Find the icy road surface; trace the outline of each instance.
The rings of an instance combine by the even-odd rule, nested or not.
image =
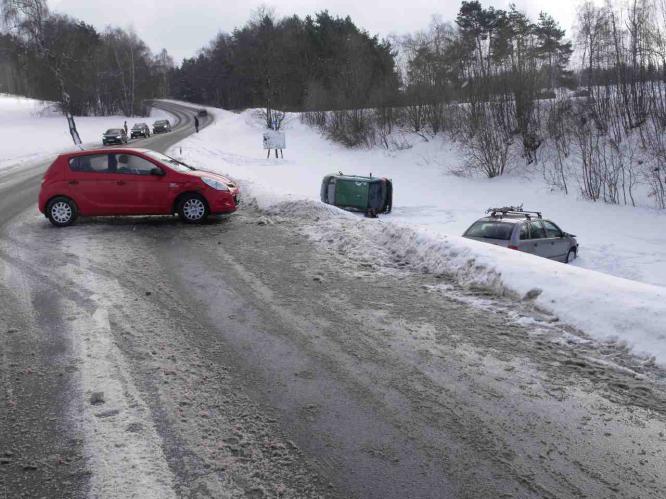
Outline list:
[[[464,290],[443,275],[429,273],[353,230],[355,221],[341,222],[336,231],[353,235],[344,248],[325,238],[312,240],[313,229],[322,222],[316,209],[281,210],[279,215],[247,205],[236,215],[189,227],[169,217],[83,220],[66,230],[53,229],[33,205],[39,178],[36,171],[0,177],[0,375],[0,497],[349,497],[372,498],[513,497],[662,497],[666,486],[666,407],[665,372],[616,345],[598,342],[564,326],[529,302],[496,298],[483,291]],[[162,149],[189,131],[182,130],[143,145]],[[170,107],[188,127],[188,117],[181,108]]]

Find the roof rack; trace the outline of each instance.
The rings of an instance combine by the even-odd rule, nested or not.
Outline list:
[[[486,210],[486,213],[490,213],[490,217],[503,217],[509,215],[520,215],[524,216],[529,219],[535,216],[540,219],[542,218],[541,212],[535,211],[528,211],[523,209],[522,205],[518,206],[509,206],[498,208],[490,208]]]

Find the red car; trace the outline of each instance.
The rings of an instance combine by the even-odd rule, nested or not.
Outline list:
[[[178,213],[184,222],[197,223],[202,221],[210,214],[233,213],[237,208],[239,197],[239,188],[230,180],[218,174],[193,168],[179,161],[157,152],[145,149],[119,149],[115,148],[68,153],[59,156],[44,175],[39,196],[39,210],[57,227],[67,226],[74,222],[78,216],[137,215],[166,215]]]

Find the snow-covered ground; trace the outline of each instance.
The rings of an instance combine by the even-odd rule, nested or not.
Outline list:
[[[73,148],[73,143],[68,128],[67,122],[63,115],[50,103],[27,98],[4,94],[0,94],[0,136],[2,140],[0,147],[0,169],[17,167],[24,163],[38,160],[55,153]],[[122,127],[125,120],[130,128],[136,122],[144,121],[146,118],[128,118],[120,116],[104,117],[75,117],[78,131],[83,143],[89,145],[96,144],[101,146],[101,135],[106,129]],[[163,111],[154,110],[151,119],[167,116]]]
[[[560,319],[598,338],[615,338],[633,345],[637,352],[654,356],[666,366],[666,230],[666,214],[646,208],[619,207],[592,203],[551,191],[540,178],[512,176],[496,179],[464,178],[449,174],[450,167],[461,164],[461,156],[454,146],[439,139],[417,143],[410,149],[391,152],[380,150],[350,150],[329,141],[293,116],[286,125],[287,147],[284,160],[267,159],[262,147],[262,124],[256,112],[233,113],[210,108],[217,118],[215,124],[181,143],[171,152],[196,166],[226,173],[240,181],[246,198],[251,197],[260,207],[274,210],[312,209],[323,216],[319,233],[329,242],[333,236],[340,248],[351,249],[360,236],[368,236],[404,258],[434,271],[455,275],[462,283],[483,285],[520,297],[532,290],[540,290],[535,304],[556,314]],[[580,257],[571,266],[461,238],[460,234],[490,206],[522,203],[528,209],[538,209],[568,232],[577,234],[580,245]],[[394,184],[394,211],[377,222],[327,209],[317,205],[321,180],[324,174],[340,172],[392,177]]]

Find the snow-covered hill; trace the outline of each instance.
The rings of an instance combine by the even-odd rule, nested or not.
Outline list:
[[[262,123],[255,110],[238,114],[210,108],[217,123],[172,149],[171,153],[197,166],[227,173],[241,182],[245,198],[252,197],[260,207],[274,211],[299,209],[315,211],[321,219],[320,232],[329,242],[332,237],[340,248],[352,250],[355,242],[366,236],[406,259],[436,272],[445,272],[455,276],[463,283],[489,286],[498,291],[521,297],[533,289],[541,290],[535,304],[554,312],[559,318],[593,336],[626,340],[639,352],[656,356],[660,363],[666,364],[666,230],[666,214],[652,209],[623,207],[591,203],[552,191],[538,178],[510,176],[496,179],[464,178],[450,174],[448,166],[461,164],[461,156],[454,146],[439,139],[418,143],[409,149],[390,153],[382,150],[350,150],[326,140],[316,131],[302,124],[294,114],[286,125],[287,143],[284,160],[267,159],[262,147]],[[464,239],[459,235],[490,206],[522,203],[527,209],[540,210],[568,232],[576,234],[581,245],[579,259],[570,266]],[[394,211],[377,222],[341,213],[318,205],[320,181],[326,173],[340,172],[392,177],[394,184]]]

